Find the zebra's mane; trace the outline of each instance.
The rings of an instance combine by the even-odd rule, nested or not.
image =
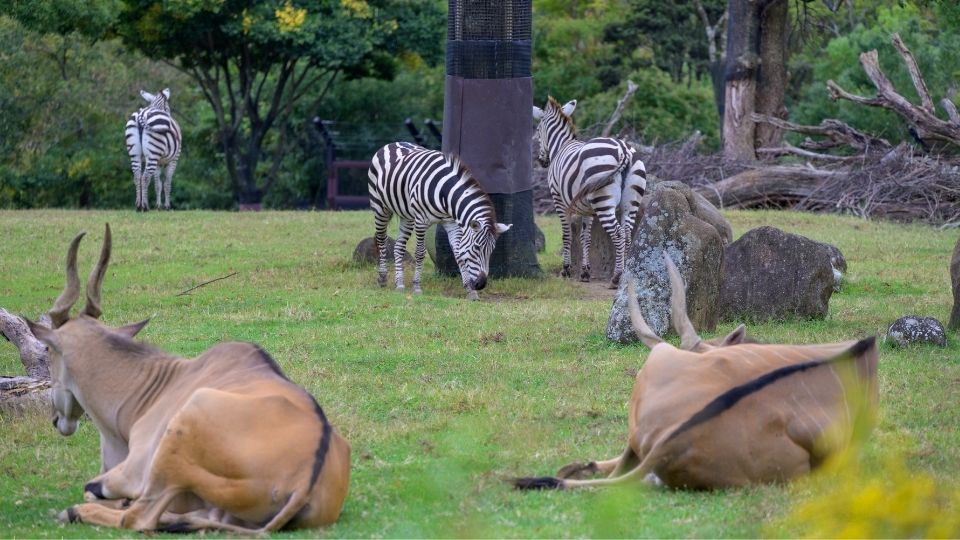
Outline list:
[[[474,176],[471,171],[462,161],[459,155],[450,153],[446,155],[448,164],[457,172],[459,177],[464,178],[469,187],[481,193],[482,197],[486,202],[490,212],[491,221],[489,226],[494,227],[497,222],[496,212],[492,200],[489,195]]]
[[[562,107],[553,96],[548,96],[548,108],[552,108],[556,111],[557,115],[569,128],[575,139],[577,135],[577,129],[571,116],[568,116],[563,113]]]

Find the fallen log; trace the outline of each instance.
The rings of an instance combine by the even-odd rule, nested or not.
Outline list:
[[[696,190],[715,206],[721,208],[790,207],[815,195],[820,188],[831,180],[842,178],[846,173],[801,166],[773,166],[746,170],[713,184],[697,186]]]

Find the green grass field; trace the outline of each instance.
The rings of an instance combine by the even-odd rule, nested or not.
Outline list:
[[[223,340],[253,340],[272,353],[291,379],[311,390],[353,449],[352,485],[341,520],[329,529],[277,535],[297,537],[717,537],[793,536],[804,531],[779,522],[798,503],[816,496],[816,489],[799,486],[767,486],[711,493],[675,492],[640,488],[611,491],[517,493],[504,482],[512,476],[552,474],[566,462],[614,457],[624,449],[632,376],[648,355],[645,347],[609,343],[603,336],[611,300],[559,277],[559,222],[554,218],[537,218],[549,244],[540,259],[546,280],[492,280],[478,302],[465,302],[459,281],[434,277],[429,259],[422,297],[377,287],[374,267],[357,267],[350,259],[355,244],[373,232],[372,217],[368,212],[157,213],[66,211],[0,212],[0,307],[32,318],[49,309],[63,286],[63,261],[68,242],[80,229],[90,231],[79,256],[83,280],[99,250],[104,222],[109,221],[114,231],[114,255],[103,289],[104,321],[114,326],[153,317],[140,338],[188,358]],[[751,335],[768,342],[826,342],[883,333],[890,322],[907,313],[933,316],[946,323],[950,311],[949,257],[958,233],[839,217],[780,212],[728,212],[736,236],[765,223],[840,247],[850,267],[843,291],[833,296],[827,320],[771,323],[749,327]],[[949,348],[881,349],[881,417],[866,449],[868,462],[880,467],[886,454],[898,451],[912,470],[928,473],[945,486],[960,481],[960,336],[952,334]],[[45,414],[0,417],[0,537],[130,537],[130,533],[54,522],[55,513],[81,500],[83,484],[99,471],[98,435],[87,420],[73,437],[58,436]],[[16,349],[0,341],[0,374],[22,374]],[[178,297],[184,289],[232,272],[238,274]],[[716,329],[719,335],[736,326],[730,321]]]

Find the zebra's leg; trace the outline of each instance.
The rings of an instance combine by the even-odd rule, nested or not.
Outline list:
[[[582,255],[580,281],[585,282],[590,282],[590,257],[591,233],[593,218],[592,216],[583,216],[581,223],[580,239],[582,247]]]
[[[139,160],[135,161],[131,159],[131,167],[134,178],[136,201],[136,211],[140,212],[142,209],[141,181],[141,173]]]
[[[154,180],[156,195],[156,208],[158,211],[163,209],[162,202],[163,183],[161,177],[161,172],[159,164],[154,168]]]
[[[165,172],[164,190],[165,196],[165,209],[170,210],[171,208],[171,198],[170,198],[172,183],[172,178],[177,166],[178,161],[175,157],[167,166]]]
[[[141,170],[139,187],[140,191],[141,205],[141,210],[145,212],[149,211],[149,182],[150,178],[145,170]]]
[[[619,284],[620,279],[624,269],[625,247],[625,242],[621,227],[616,215],[615,206],[598,212],[598,218],[604,230],[610,237],[614,245],[616,256],[615,266],[611,282],[611,288],[616,288]]]
[[[142,185],[143,197],[144,211],[149,211],[149,184],[158,174],[157,168],[158,166],[157,159],[147,158],[142,178]],[[157,184],[157,205],[159,208],[160,186]]]
[[[425,237],[427,225],[419,222],[414,225],[414,234],[416,239],[415,256],[415,268],[413,282],[414,293],[418,294],[422,294],[421,281],[422,268],[424,259],[426,253],[425,242]]]
[[[561,277],[568,278],[572,275],[570,269],[571,265],[571,239],[572,237],[571,226],[569,222],[569,218],[565,212],[560,212],[559,216],[561,224],[562,236],[562,264]]]
[[[386,264],[387,254],[387,227],[392,216],[392,211],[380,209],[382,210],[375,212],[375,231],[374,240],[378,255],[378,285],[384,288],[386,284],[387,270]]]
[[[479,300],[478,294],[472,285],[460,255],[460,246],[461,232],[459,226],[455,223],[447,223],[443,225],[447,232],[449,241],[455,257],[462,281],[463,286],[467,293],[468,300]]]
[[[403,271],[403,267],[404,259],[407,253],[406,247],[407,241],[410,235],[413,224],[412,220],[400,219],[398,233],[394,248],[395,270],[395,282],[397,291],[405,289]]]

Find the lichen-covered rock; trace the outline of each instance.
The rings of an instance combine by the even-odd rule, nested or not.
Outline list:
[[[950,272],[954,302],[950,320],[948,325],[951,330],[956,330],[960,329],[960,238],[958,241],[953,252],[950,267]]]
[[[646,321],[657,335],[664,335],[669,327],[669,304],[670,288],[662,255],[664,250],[676,264],[687,285],[686,301],[689,315],[694,327],[701,331],[712,331],[716,326],[719,314],[718,303],[724,257],[724,233],[713,223],[720,214],[708,215],[703,205],[688,186],[679,182],[659,182],[645,195],[637,216],[637,224],[625,263],[625,272],[616,294],[606,330],[609,339],[623,343],[638,340],[629,318],[626,299],[628,279],[635,282],[640,306]]]
[[[827,315],[829,302],[838,280],[837,270],[847,267],[843,257],[835,247],[782,231],[773,227],[764,226],[750,230],[725,249],[725,265],[720,299],[721,317],[726,320],[743,320],[760,321],[796,318],[823,318]]]
[[[367,237],[360,242],[355,249],[353,255],[354,262],[361,265],[377,264],[379,258],[374,241],[374,237]],[[393,238],[387,237],[387,266],[388,270],[393,268],[394,264],[394,248],[395,242]],[[408,249],[404,259],[405,263],[413,264],[414,260]],[[408,247],[413,246],[416,240],[412,239],[408,241]]]
[[[889,327],[885,339],[894,345],[905,346],[915,343],[930,343],[942,347],[947,346],[945,330],[939,320],[931,317],[906,316],[894,321]]]

